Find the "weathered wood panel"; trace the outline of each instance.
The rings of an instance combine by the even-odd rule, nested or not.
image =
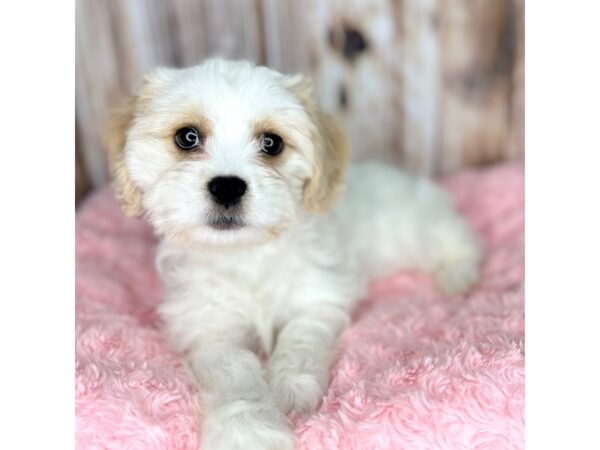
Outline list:
[[[515,141],[511,142],[515,127],[519,127],[518,118],[521,100],[515,97],[515,73],[517,64],[517,33],[519,6],[515,0],[446,0],[442,5],[440,24],[442,68],[440,151],[439,169],[446,173],[465,165],[469,166],[486,164],[500,160],[519,152]]]
[[[401,102],[404,86],[401,70],[402,51],[397,44],[397,29],[394,18],[392,3],[386,0],[375,0],[370,2],[334,0],[330,1],[318,1],[310,9],[312,16],[308,23],[311,28],[309,47],[312,53],[310,59],[312,65],[311,70],[317,83],[322,104],[327,111],[335,113],[345,126],[353,147],[353,157],[357,160],[373,157],[396,164],[402,163],[405,148],[398,138],[402,114]]]
[[[318,28],[311,34],[316,41],[316,54],[311,59],[325,109],[336,113],[345,125],[354,147],[354,157],[359,160],[375,157],[391,163],[401,165],[412,171],[432,174],[438,149],[439,45],[437,33],[431,26],[431,18],[436,14],[437,6],[434,0],[402,1],[375,0],[370,2],[334,0],[320,3],[320,9],[311,22]]]
[[[189,66],[215,54],[232,58],[246,58],[288,73],[307,72],[313,74],[324,108],[336,115],[344,125],[352,143],[355,159],[377,158],[425,174],[445,173],[470,164],[476,166],[523,155],[524,113],[524,8],[522,0],[173,0],[77,0],[76,47],[77,179],[79,190],[101,185],[107,181],[106,163],[100,137],[110,110],[138,81],[143,73],[158,65]]]

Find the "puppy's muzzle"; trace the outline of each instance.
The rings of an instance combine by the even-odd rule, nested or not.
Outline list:
[[[208,189],[213,199],[216,203],[225,207],[226,208],[238,204],[244,195],[247,189],[247,185],[245,181],[240,178],[233,176],[219,176],[212,179],[208,184]]]

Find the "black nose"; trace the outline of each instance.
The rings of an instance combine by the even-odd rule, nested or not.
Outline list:
[[[235,176],[220,176],[212,179],[208,184],[208,188],[215,202],[226,207],[227,207],[237,204],[247,190],[247,185],[245,181]]]

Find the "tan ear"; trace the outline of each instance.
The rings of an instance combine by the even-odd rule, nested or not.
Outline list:
[[[143,211],[142,204],[142,192],[130,179],[125,162],[125,148],[128,130],[131,126],[137,112],[146,113],[149,107],[149,103],[159,89],[172,77],[177,73],[178,69],[159,67],[144,76],[142,81],[136,90],[136,94],[131,96],[118,108],[112,113],[104,138],[109,157],[109,166],[113,179],[112,185],[117,197],[123,203],[123,210],[128,217],[139,215]]]
[[[112,185],[118,199],[121,200],[125,214],[130,217],[138,215],[142,212],[142,195],[140,190],[134,185],[129,176],[125,163],[125,152],[124,152],[127,136],[127,132],[131,125],[136,111],[137,96],[130,96],[125,103],[114,111],[110,119],[106,133],[105,140],[108,151],[110,172],[113,178]]]
[[[302,103],[314,126],[311,138],[314,146],[313,174],[304,187],[304,205],[307,210],[314,213],[321,213],[330,209],[335,203],[343,187],[344,174],[350,155],[350,149],[345,135],[341,127],[333,117],[320,110],[313,96],[313,89],[311,81],[305,77],[296,76],[288,78],[287,87]]]

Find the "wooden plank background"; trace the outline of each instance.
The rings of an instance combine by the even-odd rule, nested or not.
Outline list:
[[[95,0],[76,0],[76,201],[92,189],[108,182],[107,164],[100,137],[111,108],[138,83],[143,73],[158,65],[182,67],[193,65],[212,55],[249,59],[287,73],[304,72],[314,76],[324,108],[335,114],[345,126],[353,147],[354,160],[376,158],[418,173],[433,175],[451,172],[461,167],[484,165],[507,159],[522,158],[524,151],[524,0]]]

